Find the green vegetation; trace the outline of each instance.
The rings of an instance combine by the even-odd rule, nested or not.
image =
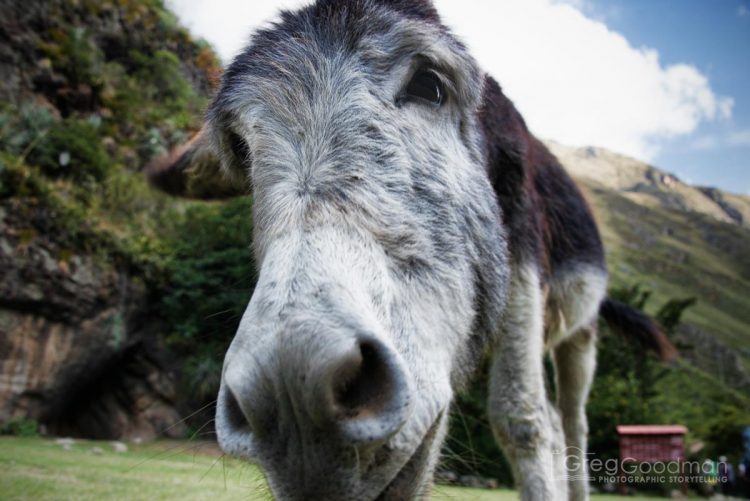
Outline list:
[[[71,239],[71,253],[80,250],[99,252],[108,258],[117,253],[118,260],[137,264],[136,268],[148,268],[152,279],[163,274],[168,258],[167,244],[179,228],[184,204],[171,200],[149,189],[139,170],[155,156],[182,142],[198,128],[211,84],[219,70],[218,60],[176,23],[161,1],[132,1],[107,2],[60,0],[50,3],[45,23],[48,29],[29,35],[26,48],[47,57],[36,62],[35,95],[24,94],[24,99],[0,103],[0,198],[14,200],[23,207],[54,208],[55,224],[67,229],[61,237]],[[101,26],[102,20],[114,17],[130,24],[128,32],[112,32]]]
[[[36,55],[23,70],[36,76],[20,100],[0,101],[0,203],[25,227],[18,229],[22,245],[45,245],[44,240],[54,240],[63,266],[78,254],[96,255],[104,268],[126,269],[134,280],[142,280],[163,319],[163,341],[185,364],[179,369],[189,402],[180,403],[190,410],[201,407],[215,398],[223,354],[254,285],[254,265],[249,247],[251,234],[251,200],[237,200],[222,204],[180,201],[151,190],[140,171],[150,160],[189,138],[199,128],[210,92],[220,70],[218,60],[206,43],[194,41],[159,0],[103,2],[92,0],[51,0],[44,18],[45,30],[30,32],[19,38],[19,53],[32,52]],[[205,416],[197,415],[198,426],[205,422]]]
[[[53,125],[45,132],[45,136],[33,147],[27,159],[29,163],[38,166],[44,174],[52,178],[63,177],[69,177],[73,182],[90,184],[104,180],[107,174],[107,170],[111,165],[108,156],[101,143],[97,127],[93,121],[89,121],[69,118]]]
[[[622,194],[591,185],[589,191],[601,223],[609,261],[612,287],[625,287],[638,283],[653,291],[653,300],[645,310],[654,314],[654,308],[673,298],[696,297],[697,303],[687,311],[683,320],[700,328],[735,350],[750,370],[750,293],[750,252],[750,235],[746,229],[739,226],[720,222],[703,215],[651,206],[642,206]]]
[[[643,207],[624,195],[592,186],[590,190],[592,200],[603,223],[603,234],[608,254],[612,286],[622,288],[637,282],[649,290],[642,305],[645,311],[655,315],[667,326],[675,328],[675,313],[685,323],[697,326],[711,338],[730,348],[732,355],[739,358],[746,371],[750,368],[750,296],[747,292],[750,288],[750,235],[745,228],[713,220],[703,215],[656,207]],[[677,346],[683,354],[703,358],[701,367],[681,359],[668,369],[658,369],[649,398],[644,401],[633,394],[630,404],[622,403],[621,409],[643,408],[642,422],[684,424],[690,429],[688,441],[702,441],[706,447],[698,453],[703,457],[715,457],[723,453],[736,462],[741,450],[741,428],[750,425],[750,393],[738,387],[737,375],[716,350],[716,345],[695,346],[678,342]],[[612,402],[615,385],[627,385],[622,380],[605,382],[598,376],[589,405],[589,414],[604,402]],[[607,363],[609,350],[604,339],[599,362],[600,369]]]
[[[193,408],[199,408],[214,400],[219,386],[223,355],[235,333],[237,326],[253,290],[256,279],[254,260],[249,248],[252,225],[251,200],[239,198],[223,204],[213,205],[194,205],[187,208],[169,246],[171,253],[167,269],[170,277],[162,299],[162,313],[170,328],[166,339],[172,349],[181,354],[185,362],[183,369],[186,394],[190,394]]]
[[[689,440],[702,440],[707,446],[699,452],[699,457],[717,457],[724,454],[737,463],[741,453],[742,442],[740,436],[742,428],[747,425],[750,414],[750,398],[730,388],[718,386],[710,376],[680,359],[669,367],[625,338],[610,333],[606,325],[600,324],[597,369],[587,408],[590,429],[589,448],[601,460],[619,457],[619,445],[615,429],[618,424],[685,424],[690,430]],[[464,394],[458,396],[451,417],[451,428],[444,450],[443,467],[464,474],[478,474],[497,479],[504,484],[511,485],[512,477],[509,465],[495,444],[486,414],[487,386],[487,363],[486,359],[477,378]],[[694,297],[667,301],[654,314],[669,335],[673,335],[682,318],[695,304]],[[608,295],[640,309],[648,309],[653,295],[651,291],[635,286],[623,289],[611,289]],[[548,373],[552,367],[547,363]]]
[[[9,435],[21,437],[33,437],[39,435],[39,427],[36,421],[24,418],[16,418],[0,424],[0,435]]]
[[[670,424],[675,421],[666,420],[662,407],[664,403],[657,400],[660,395],[659,382],[678,369],[668,367],[656,359],[654,355],[646,352],[639,346],[622,337],[610,334],[605,324],[600,324],[601,337],[598,345],[597,370],[587,409],[590,430],[589,435],[589,448],[602,460],[619,457],[619,447],[615,427],[621,424]],[[657,311],[655,315],[669,336],[673,334],[684,312],[695,302],[691,298],[686,300],[673,300],[668,302]],[[608,292],[610,297],[642,310],[646,307],[652,294],[638,286],[625,289],[612,289]],[[681,419],[675,422],[686,423]]]
[[[0,437],[0,489],[4,499],[13,500],[32,499],[40,501],[58,499],[94,500],[107,499],[148,500],[260,500],[270,500],[267,486],[258,468],[247,463],[221,456],[214,445],[203,442],[161,442],[145,445],[128,445],[129,451],[121,453],[115,452],[109,442],[78,441],[65,450],[62,445],[50,440]],[[509,501],[517,499],[517,493],[509,490],[484,490],[439,486],[434,486],[432,499],[450,499],[472,501]],[[592,496],[595,501],[645,500],[649,498],[607,496]]]

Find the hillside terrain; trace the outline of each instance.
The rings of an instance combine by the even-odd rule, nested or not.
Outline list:
[[[188,139],[197,130],[221,69],[211,47],[189,34],[159,0],[0,0],[0,433],[43,427],[45,432],[95,438],[147,439],[162,435],[210,437],[213,408],[224,353],[255,285],[255,268],[251,251],[252,201],[245,197],[221,203],[180,201],[150,190],[140,171],[152,159]],[[738,426],[750,420],[750,198],[710,188],[692,187],[650,165],[599,148],[571,148],[549,142],[551,149],[580,183],[596,211],[605,242],[614,293],[632,297],[649,312],[674,321],[670,334],[683,355],[673,367],[663,367],[604,333],[601,340],[600,372],[589,404],[594,445],[611,454],[614,423],[679,422],[689,426],[691,442],[704,442],[711,452],[736,451]],[[509,473],[487,427],[482,392],[487,389],[482,373],[465,400],[460,401],[446,452],[459,459],[453,469],[479,472],[509,482]],[[676,299],[689,306],[681,317],[667,314]]]
[[[682,181],[675,176],[646,163],[602,148],[593,147],[573,148],[549,140],[546,145],[575,177],[581,180],[595,183],[605,188],[624,194],[627,198],[640,205],[673,209],[706,215],[716,220],[750,228],[750,196],[733,194],[714,188],[692,186]]]
[[[180,382],[187,370],[173,361],[178,352],[166,346],[171,329],[163,320],[170,310],[162,303],[173,288],[168,257],[177,250],[167,242],[176,237],[190,207],[151,192],[139,171],[148,160],[185,140],[196,128],[220,68],[211,48],[193,40],[159,1],[33,0],[22,2],[0,1],[0,320],[0,422],[28,418],[43,424],[48,432],[105,438],[114,436],[149,438],[161,433],[183,434],[184,424],[175,425],[185,405]]]
[[[717,189],[690,186],[672,175],[640,161],[599,148],[572,148],[549,142],[549,147],[585,188],[597,212],[606,245],[613,285],[641,284],[652,291],[656,304],[671,298],[695,297],[697,301],[686,313],[679,335],[697,348],[684,353],[701,367],[720,378],[721,383],[738,388],[750,395],[750,251],[750,197],[723,192]]]

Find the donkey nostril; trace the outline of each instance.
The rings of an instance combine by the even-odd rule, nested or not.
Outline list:
[[[373,446],[380,444],[394,435],[402,428],[411,415],[411,388],[408,377],[397,355],[386,346],[375,339],[359,339],[356,345],[352,346],[345,357],[339,358],[323,383],[327,397],[316,402],[326,401],[327,407],[318,415],[323,416],[322,424],[334,424],[329,421],[334,420],[341,436],[355,444]],[[315,409],[315,403],[310,408]]]
[[[340,418],[349,419],[376,414],[385,408],[391,400],[395,389],[395,383],[388,365],[375,345],[364,341],[359,346],[359,354],[354,356],[340,368],[339,380],[334,392],[334,405]]]
[[[227,423],[234,432],[250,433],[251,429],[249,421],[243,412],[236,397],[234,395],[230,388],[228,391],[223,391],[224,403],[224,412]]]

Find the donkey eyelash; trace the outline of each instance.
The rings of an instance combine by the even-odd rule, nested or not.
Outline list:
[[[448,100],[450,94],[455,93],[455,88],[450,78],[447,78],[445,74],[430,64],[421,64],[415,71],[410,74],[409,78],[403,86],[396,99],[396,104],[400,107],[407,103],[412,102],[429,105],[438,108],[445,104]]]

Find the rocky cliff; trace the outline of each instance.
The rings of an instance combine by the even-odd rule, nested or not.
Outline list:
[[[165,341],[169,331],[154,297],[164,290],[164,268],[158,233],[171,227],[159,218],[176,206],[149,192],[137,171],[147,160],[186,138],[196,123],[219,68],[211,49],[193,40],[159,1],[39,0],[0,0],[0,423],[16,418],[37,420],[50,433],[106,438],[150,438],[160,434],[183,434],[178,410],[187,400],[179,391],[179,370]]]
[[[622,193],[631,200],[642,205],[668,208],[707,215],[715,220],[740,225],[750,229],[750,197],[724,192],[718,189],[692,186],[682,181],[674,175],[641,161],[602,148],[590,147],[575,148],[548,141],[547,146],[561,161],[572,174],[580,179],[591,181],[609,189]]]
[[[6,200],[0,206],[0,287],[0,421],[22,418],[38,420],[50,433],[82,435],[100,438],[123,437],[153,438],[179,421],[175,378],[158,336],[158,320],[150,309],[143,280],[126,265],[119,266],[92,254],[70,249],[46,209],[19,205],[17,200]],[[178,426],[170,429],[177,433],[183,430]]]

